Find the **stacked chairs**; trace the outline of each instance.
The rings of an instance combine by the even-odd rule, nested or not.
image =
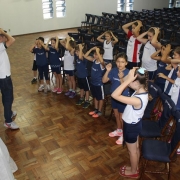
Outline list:
[[[180,145],[180,112],[178,111],[173,111],[173,123],[175,124],[174,129],[175,132],[174,133],[172,137],[171,142],[164,141],[155,139],[147,139],[143,141],[142,146],[142,156],[141,161],[142,167],[140,179],[142,180],[145,178],[143,177],[145,173],[163,174],[167,174],[168,176],[168,180],[170,180],[171,176],[172,163],[176,161],[177,158],[176,153]],[[150,163],[159,163],[163,163],[165,168],[160,170],[157,170],[160,168],[159,164],[156,167],[154,171],[150,170],[147,170],[147,168],[149,168]]]
[[[90,22],[91,14],[85,14],[85,21],[82,21],[81,24],[81,28],[82,28],[85,27],[83,28],[87,27],[87,23],[89,23]]]
[[[82,40],[80,38],[80,34],[78,33],[69,33],[67,34],[71,37],[73,37],[77,44],[83,43],[82,42]]]

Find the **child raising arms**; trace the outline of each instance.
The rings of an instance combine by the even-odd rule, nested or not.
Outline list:
[[[131,22],[126,24],[122,26],[122,28],[127,35],[129,40],[128,39],[127,51],[126,53],[128,57],[128,63],[127,67],[128,69],[132,69],[134,67],[140,67],[141,63],[140,62],[139,55],[139,51],[141,47],[142,43],[137,40],[137,38],[139,35],[141,30],[142,24],[142,22],[138,20],[137,21]],[[132,30],[129,30],[129,27],[132,26]]]
[[[76,43],[73,38],[72,38],[68,36],[65,40],[60,40],[61,46],[62,44],[65,48],[66,49],[64,55],[64,71],[67,76],[68,83],[69,89],[65,94],[67,96],[69,96],[69,98],[74,98],[76,94],[75,90],[76,86],[76,84],[74,74],[74,68],[75,70],[74,63],[74,54]]]
[[[151,57],[152,54],[157,50],[161,49],[161,43],[158,42],[160,32],[159,28],[151,27],[148,31],[143,33],[137,37],[137,40],[141,42],[143,44],[145,44],[143,52],[142,61],[142,67],[143,67],[148,71],[149,75],[149,80],[154,80],[155,76],[156,76],[157,66],[157,61],[153,60]],[[148,38],[144,38],[147,34]]]
[[[143,115],[148,102],[148,95],[147,91],[148,85],[148,72],[143,68],[133,68],[129,73],[124,82],[113,92],[111,96],[118,101],[127,104],[127,105],[122,116],[123,121],[123,132],[124,140],[126,143],[129,152],[130,160],[130,167],[124,166],[120,168],[120,175],[124,177],[131,178],[138,178],[139,174],[138,169],[139,158],[140,156],[138,138],[140,132],[142,128],[142,117]],[[129,97],[122,95],[124,89],[128,86],[134,90],[135,90],[131,97]]]
[[[45,46],[43,41],[39,39],[38,39],[36,44],[34,45],[30,48],[30,52],[34,53],[35,55],[36,53],[36,64],[38,69],[40,80],[40,85],[38,89],[39,93],[40,92],[44,90],[44,83],[43,76],[44,74],[47,85],[47,91],[48,91],[52,90],[50,88],[49,73],[48,64],[46,56],[46,46]]]
[[[88,60],[93,62],[91,70],[91,92],[94,99],[94,102],[95,110],[89,113],[89,115],[92,115],[92,117],[96,118],[102,115],[102,109],[104,98],[104,93],[102,79],[105,68],[104,67],[104,63],[103,59],[104,49],[101,47],[93,47],[84,55],[84,59],[85,58]],[[95,50],[93,57],[89,56],[90,53]]]
[[[103,43],[104,52],[103,59],[106,64],[111,63],[112,63],[113,59],[113,50],[114,46],[118,41],[118,40],[111,31],[107,31],[105,32],[101,35],[98,37],[97,38],[98,41]],[[102,39],[103,36],[105,36],[105,40]],[[113,38],[114,40],[111,39]]]
[[[80,87],[80,98],[76,105],[80,105],[84,103],[83,108],[88,108],[90,104],[89,99],[89,94],[90,88],[88,75],[87,68],[87,61],[84,57],[85,52],[86,54],[86,49],[81,45],[83,44],[80,44],[75,47],[75,54],[76,54],[78,58],[76,60],[76,73],[79,89]],[[85,103],[84,100],[84,92],[85,94]]]
[[[104,84],[110,80],[112,85],[111,86],[111,93],[118,87],[119,87],[122,82],[123,82],[123,78],[128,74],[129,70],[127,68],[126,70],[127,60],[127,55],[124,53],[119,53],[116,57],[116,65],[118,66],[112,69],[112,64],[107,64],[106,67],[106,71],[104,75],[102,80]],[[123,126],[122,113],[123,113],[126,106],[126,104],[120,102],[112,98],[111,100],[111,104],[113,109],[116,120],[117,126],[117,130],[114,131],[108,134],[111,137],[119,136],[118,140],[115,142],[118,144],[122,144],[123,142]],[[122,94],[125,96],[129,96],[129,88],[126,88],[123,92]]]
[[[59,45],[59,41],[58,37],[54,38],[50,38],[46,44],[46,48],[48,51],[48,55],[50,63],[51,69],[54,75],[55,75],[56,81],[56,88],[53,89],[52,92],[56,92],[58,94],[62,93],[62,78],[60,70],[61,62],[59,59],[59,54],[60,56],[58,45]],[[48,46],[49,42],[51,42],[51,46],[49,48]]]

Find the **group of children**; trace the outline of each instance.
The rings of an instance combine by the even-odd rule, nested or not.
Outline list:
[[[88,113],[94,118],[97,118],[102,115],[102,111],[104,96],[104,92],[103,85],[109,81],[111,82],[111,103],[114,113],[116,119],[117,127],[115,131],[109,133],[110,137],[118,136],[116,143],[121,145],[125,141],[129,152],[131,167],[124,166],[120,168],[120,175],[129,178],[138,178],[139,174],[138,166],[139,158],[139,152],[138,137],[142,127],[142,117],[148,101],[148,80],[154,81],[162,90],[165,93],[170,96],[175,103],[178,111],[180,108],[180,66],[178,65],[180,62],[180,47],[177,47],[174,51],[174,56],[170,57],[171,48],[170,45],[162,46],[159,41],[160,29],[156,27],[152,27],[146,32],[142,33],[141,30],[143,25],[139,20],[123,25],[122,27],[128,38],[127,50],[126,54],[121,52],[115,56],[115,61],[116,67],[113,67],[112,62],[114,61],[113,52],[113,47],[118,41],[118,40],[111,31],[107,31],[98,37],[97,40],[103,43],[103,47],[94,47],[87,51],[85,44],[76,44],[74,39],[70,37],[59,41],[58,38],[51,38],[45,46],[44,42],[39,38],[30,50],[30,51],[36,55],[36,63],[40,79],[40,86],[38,90],[41,91],[44,89],[43,78],[43,73],[47,84],[48,90],[50,90],[48,74],[48,64],[46,56],[47,51],[51,69],[56,78],[56,86],[52,91],[58,94],[63,91],[62,84],[62,77],[60,71],[61,62],[59,59],[59,54],[58,43],[65,47],[64,60],[64,71],[67,77],[68,83],[68,91],[64,94],[70,98],[74,98],[76,95],[76,90],[75,75],[76,75],[80,92],[80,97],[76,104],[77,105],[83,105],[83,109],[89,107],[89,96],[90,90],[94,100],[94,110]],[[91,72],[90,77],[87,71],[87,65],[88,61],[92,62]],[[143,44],[144,45],[142,53],[140,52]],[[51,46],[48,45],[51,40]],[[134,90],[133,94],[130,89]]]

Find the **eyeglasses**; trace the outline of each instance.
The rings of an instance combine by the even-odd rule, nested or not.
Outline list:
[[[137,70],[138,72],[139,73],[143,75],[145,74],[146,69],[142,67],[141,67]]]

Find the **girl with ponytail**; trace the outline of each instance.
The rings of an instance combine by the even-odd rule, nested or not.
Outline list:
[[[118,101],[127,104],[127,105],[122,116],[123,122],[123,137],[128,149],[130,158],[130,162],[131,166],[130,167],[124,166],[121,167],[119,172],[121,176],[129,178],[138,178],[139,174],[138,166],[140,154],[139,149],[139,145],[138,140],[139,134],[142,128],[142,118],[146,107],[148,102],[148,71],[144,68],[140,67],[142,68],[134,68],[130,70],[128,75],[124,78],[124,82],[113,92],[111,96]],[[135,90],[131,97],[123,96],[122,93],[127,86],[128,86],[134,90]]]

